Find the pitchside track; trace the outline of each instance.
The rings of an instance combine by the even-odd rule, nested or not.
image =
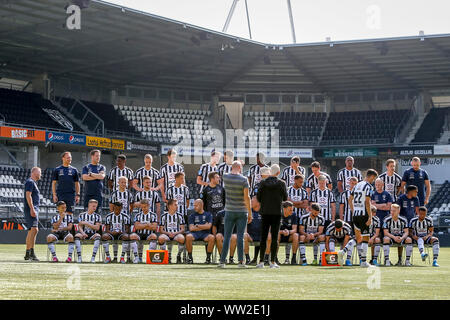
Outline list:
[[[258,270],[253,267],[243,270],[234,265],[218,270],[216,265],[203,265],[205,257],[204,247],[194,247],[194,265],[182,265],[152,266],[143,264],[137,265],[75,263],[67,264],[63,262],[55,264],[47,262],[31,263],[23,261],[24,245],[0,245],[0,299],[177,299],[274,299],[273,291],[278,293],[274,296],[279,299],[410,299],[450,299],[450,248],[442,248],[439,260],[440,268],[434,268],[420,260],[417,248],[414,248],[414,267],[381,267],[376,270],[354,267],[338,268],[334,267],[296,266],[283,266],[278,270],[266,269]],[[42,261],[46,260],[47,246],[39,245],[36,249],[37,255]],[[59,260],[66,260],[67,247],[58,245],[57,252]],[[89,257],[92,247],[87,245],[83,251],[85,261],[90,261]],[[284,248],[280,248],[279,258],[284,262]],[[396,250],[392,249],[391,260],[396,263]],[[310,263],[312,250],[308,248],[307,257]]]

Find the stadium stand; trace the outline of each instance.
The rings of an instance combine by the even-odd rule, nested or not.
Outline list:
[[[124,133],[139,135],[135,128],[118,113],[116,112],[114,107],[112,104],[100,103],[86,101],[82,101],[89,109],[103,119],[105,126],[106,131],[115,132],[119,130]],[[68,98],[57,98],[59,101],[61,106],[67,110],[67,111],[71,110],[72,106],[75,102],[75,100]],[[89,129],[93,131],[98,121],[91,116],[89,114],[83,123],[86,123]],[[85,117],[85,113],[82,109],[78,108],[74,108],[71,112],[73,116],[79,120],[83,119]]]
[[[182,135],[187,134],[191,134],[193,139],[196,141],[203,139],[204,143],[210,143],[213,139],[212,126],[208,124],[206,117],[210,115],[210,111],[193,109],[186,109],[170,108],[166,106],[154,107],[132,106],[116,105],[114,107],[122,117],[128,121],[134,127],[136,131],[141,133],[147,139],[154,142],[162,142],[167,143],[171,141],[172,136],[175,132]]]
[[[280,145],[318,145],[322,129],[326,119],[326,113],[320,112],[271,112],[245,111],[244,116],[245,118],[254,120],[254,127],[257,132],[248,131],[249,143],[253,143],[259,141],[263,141],[269,138],[270,134],[270,130],[277,129],[279,130],[280,140]],[[267,129],[267,133],[257,131]]]
[[[321,145],[342,145],[365,144],[393,143],[395,138],[397,129],[409,118],[408,110],[389,110],[371,111],[349,112],[335,112],[330,114],[321,143]]]
[[[0,88],[0,107],[1,113],[5,118],[6,123],[24,125],[35,127],[56,129],[59,130],[69,130],[51,118],[43,109],[50,109],[58,113],[59,112],[52,104],[49,100],[43,99],[41,95],[38,94],[8,89]],[[74,131],[82,132],[83,130],[74,123],[71,122]]]
[[[441,215],[439,214],[450,212],[450,183],[447,179],[444,184],[442,184],[428,204],[428,208],[431,215]]]
[[[412,144],[421,143],[436,143],[439,138],[443,132],[443,128],[445,121],[446,117],[449,115],[450,107],[445,108],[432,108],[425,118],[416,134]]]

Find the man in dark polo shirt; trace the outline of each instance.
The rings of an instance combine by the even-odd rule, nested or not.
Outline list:
[[[421,207],[428,204],[431,193],[431,186],[430,181],[428,175],[426,171],[420,168],[421,160],[417,157],[413,157],[411,163],[412,167],[404,172],[402,179],[401,186],[401,190],[403,191],[405,186],[413,185],[417,186],[418,190],[418,196],[419,201]]]
[[[372,194],[371,199],[371,204],[377,208],[376,216],[380,219],[381,225],[386,217],[390,214],[390,209],[393,202],[391,194],[384,190],[384,184],[383,179],[377,178],[375,182],[375,187],[376,191]]]
[[[400,207],[400,216],[406,218],[409,224],[411,219],[415,217],[419,212],[418,210],[420,206],[419,203],[419,199],[417,196],[418,193],[417,186],[413,185],[409,185],[407,188],[406,193],[402,195],[398,198],[397,203]]]
[[[40,193],[36,183],[41,177],[41,169],[37,167],[33,167],[31,171],[31,177],[25,181],[24,204],[24,213],[26,224],[28,231],[26,241],[26,253],[24,259],[27,261],[40,261],[35,255],[34,250],[36,236],[39,230],[38,230]]]
[[[52,182],[52,187],[53,199],[54,203],[61,201],[65,201],[67,208],[67,212],[72,213],[74,212],[74,205],[79,203],[80,199],[80,187],[78,171],[75,167],[71,166],[72,158],[71,153],[66,151],[61,156],[63,164],[60,166],[54,169],[53,173]]]
[[[101,214],[102,202],[102,193],[104,182],[106,167],[100,164],[101,152],[100,150],[92,150],[90,153],[91,159],[91,163],[83,167],[82,172],[82,178],[85,183],[85,189],[84,206],[87,210],[90,199],[93,199],[98,201],[96,212]]]

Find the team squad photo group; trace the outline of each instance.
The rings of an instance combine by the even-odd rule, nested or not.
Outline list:
[[[396,160],[388,159],[385,163],[385,172],[379,174],[375,169],[369,169],[363,173],[355,167],[355,159],[347,156],[344,167],[337,173],[337,191],[330,175],[321,170],[320,162],[315,161],[310,164],[311,174],[307,176],[300,158],[295,156],[290,159],[290,165],[281,170],[278,164],[266,165],[264,153],[257,153],[256,164],[249,168],[247,175],[243,175],[243,161],[235,159],[233,151],[228,150],[222,154],[213,150],[209,162],[201,165],[196,178],[200,197],[193,200],[193,212],[189,211],[192,191],[186,186],[184,166],[176,161],[177,153],[173,148],[167,152],[167,162],[158,170],[152,167],[153,157],[149,154],[144,156],[144,166],[134,171],[126,166],[126,155],[117,155],[116,164],[107,174],[105,166],[101,164],[101,150],[90,151],[90,162],[80,171],[71,165],[72,155],[68,151],[61,155],[62,164],[53,171],[52,181],[53,201],[57,207],[57,213],[51,220],[51,231],[46,238],[51,262],[59,262],[55,244],[60,241],[68,244],[67,262],[82,262],[82,245],[88,242],[94,246],[90,263],[95,263],[100,247],[104,252],[103,263],[145,263],[144,249],[155,250],[166,250],[174,244],[178,246],[176,260],[172,261],[172,253],[169,249],[169,263],[194,264],[193,251],[194,243],[204,243],[206,254],[205,264],[216,263],[212,256],[215,249],[219,252],[218,268],[234,264],[241,269],[249,266],[279,268],[278,252],[281,244],[285,247],[284,265],[322,265],[322,252],[337,252],[338,265],[351,266],[356,263],[363,267],[383,265],[393,266],[391,248],[396,248],[397,266],[412,266],[411,257],[416,245],[422,261],[431,258],[433,267],[438,267],[439,241],[434,232],[432,219],[427,216],[427,206],[432,191],[427,171],[420,168],[420,158],[414,157],[411,161],[411,167],[400,176],[396,171]],[[38,231],[40,193],[36,183],[41,177],[41,169],[35,166],[25,184],[24,209],[27,231],[25,260],[38,262],[34,249]],[[110,199],[103,199],[102,191],[105,182],[110,191]],[[306,248],[312,246],[314,260],[306,261]],[[75,205],[84,206],[85,212],[74,216]],[[108,214],[102,210],[104,200],[109,207]],[[253,258],[250,255],[250,246],[254,246]],[[80,180],[84,183],[82,199]]]

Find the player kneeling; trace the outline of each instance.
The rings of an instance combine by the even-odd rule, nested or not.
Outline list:
[[[203,202],[200,198],[194,201],[194,210],[196,211],[189,216],[189,227],[190,233],[186,235],[186,247],[188,254],[188,259],[187,263],[192,265],[193,261],[192,252],[193,248],[192,241],[203,241],[208,244],[207,249],[207,256],[205,264],[211,264],[211,255],[214,247],[215,237],[210,232],[212,224],[212,213],[204,211]]]
[[[52,227],[52,231],[47,237],[48,247],[52,255],[52,262],[59,262],[56,256],[55,245],[55,241],[62,240],[68,243],[68,257],[66,260],[68,263],[72,261],[72,256],[74,248],[74,238],[71,233],[73,226],[73,215],[66,212],[67,207],[65,201],[58,201],[57,204],[57,208],[58,214],[53,217],[51,221]]]
[[[323,234],[324,224],[325,220],[320,214],[321,207],[316,203],[311,203],[311,210],[310,214],[303,215],[300,219],[299,236],[299,240],[301,263],[303,266],[307,266],[306,253],[306,248],[305,243],[311,243],[315,244],[320,243],[320,254],[325,251],[325,235]],[[317,265],[317,254],[315,251],[313,265]]]
[[[126,252],[127,252],[129,243],[128,244],[131,223],[130,219],[128,215],[121,212],[123,204],[120,202],[114,202],[113,205],[113,212],[108,214],[105,218],[105,232],[102,236],[103,244],[106,256],[105,263],[110,263],[111,259],[109,251],[109,241],[122,241],[122,252],[121,256],[120,263],[125,264],[126,262],[124,257]]]
[[[419,208],[419,215],[410,220],[409,230],[410,228],[410,235],[414,241],[418,246],[419,251],[421,255],[422,261],[425,261],[428,256],[428,254],[424,252],[424,244],[432,244],[433,250],[433,267],[439,267],[437,260],[439,253],[439,242],[438,238],[433,236],[434,228],[432,219],[429,217],[427,217],[427,208],[423,206]]]
[[[297,216],[293,214],[293,203],[289,201],[285,201],[282,205],[283,209],[283,214],[281,218],[280,230],[278,236],[278,249],[281,242],[282,243],[292,243],[292,249],[293,253],[292,258],[290,264],[294,265],[297,264],[296,260],[296,254],[298,249],[298,245],[299,237],[297,232]],[[284,264],[289,264],[289,253],[288,246],[286,246],[286,258]]]
[[[354,246],[356,242],[352,237],[352,232],[350,224],[339,219],[335,220],[337,221],[332,221],[327,228],[325,235],[325,241],[327,251],[331,252],[335,252],[335,245],[337,241],[340,244],[342,249],[338,252],[338,262],[341,266],[344,265],[344,258],[346,255],[345,266],[351,266],[351,258]]]
[[[95,259],[98,249],[100,245],[101,235],[101,216],[96,211],[98,205],[98,201],[94,199],[90,199],[88,203],[88,211],[80,214],[78,220],[78,231],[75,235],[75,244],[77,249],[78,257],[78,263],[82,263],[81,252],[81,240],[94,240],[94,244],[93,253],[91,259],[91,263],[95,263]]]
[[[146,199],[140,200],[141,212],[136,215],[134,219],[134,227],[135,231],[130,236],[131,247],[136,258],[135,258],[133,262],[136,263],[142,262],[138,254],[138,247],[137,242],[142,241],[149,241],[149,250],[156,250],[157,244],[157,237],[156,233],[157,227],[157,214],[153,212],[150,212],[150,202]]]
[[[411,267],[410,258],[412,251],[412,240],[409,236],[408,225],[407,219],[403,217],[399,216],[400,210],[400,206],[394,203],[391,207],[391,216],[386,217],[384,221],[383,227],[384,231],[383,246],[385,258],[385,266],[391,266],[391,263],[389,259],[389,254],[391,245],[395,244],[399,246],[402,246],[406,244],[406,258],[405,265]],[[399,261],[399,265],[401,265],[401,261]]]
[[[181,263],[181,254],[184,249],[185,237],[184,239],[183,233],[185,232],[184,219],[182,214],[177,213],[177,207],[178,207],[176,199],[168,199],[167,205],[168,211],[164,213],[161,217],[160,232],[161,233],[158,239],[158,242],[162,250],[166,250],[166,242],[171,241],[175,241],[178,243],[177,264]],[[169,253],[169,263],[171,263],[171,253]]]

